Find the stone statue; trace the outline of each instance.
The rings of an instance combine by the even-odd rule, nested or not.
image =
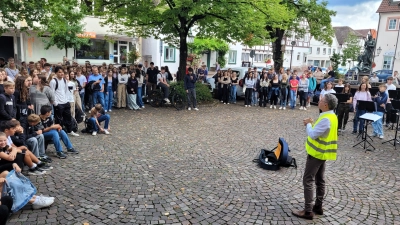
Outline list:
[[[368,38],[364,45],[364,52],[363,54],[358,56],[358,62],[359,60],[358,66],[357,66],[360,72],[366,73],[370,73],[372,69],[372,65],[376,43],[375,38],[374,40],[370,34],[369,33]]]

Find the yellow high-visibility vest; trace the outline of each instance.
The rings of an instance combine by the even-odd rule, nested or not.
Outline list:
[[[329,113],[327,114],[321,115],[318,119],[312,126],[313,127],[320,122],[323,118],[329,119],[330,123],[330,127],[329,134],[325,137],[320,137],[315,140],[308,136],[305,144],[307,153],[315,158],[322,160],[336,160],[337,155],[338,127],[338,121],[337,116],[333,113]]]

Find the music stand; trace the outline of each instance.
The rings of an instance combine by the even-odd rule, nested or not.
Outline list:
[[[342,93],[342,92],[344,88],[345,87],[335,87],[332,89],[334,89],[336,93]]]
[[[371,96],[375,96],[379,91],[379,88],[375,87],[373,87],[369,89],[369,91],[371,95]]]
[[[361,141],[353,146],[354,147],[358,145],[363,144],[363,149],[368,150],[370,150],[366,148],[370,146],[375,150],[375,147],[366,139],[369,138],[372,143],[373,139],[369,136],[367,132],[368,124],[376,121],[382,117],[372,113],[367,113],[376,111],[376,106],[375,102],[367,101],[360,101],[362,100],[358,101],[358,109],[356,110],[364,110],[368,112],[364,114],[359,117],[359,118],[364,120],[364,128],[362,132],[357,136],[357,140],[361,135]]]
[[[392,107],[396,110],[397,110],[396,117],[396,129],[394,138],[390,140],[381,143],[384,144],[393,141],[393,145],[397,151],[397,143],[399,143],[400,145],[400,141],[397,137],[399,125],[399,118],[400,104],[400,100],[392,100],[391,103],[392,103]]]
[[[388,90],[390,100],[391,99],[399,99],[398,96],[398,91],[396,90]]]

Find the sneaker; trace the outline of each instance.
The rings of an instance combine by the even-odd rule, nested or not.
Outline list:
[[[308,109],[306,107],[302,107],[304,108],[302,109],[306,111]]]
[[[112,112],[112,110],[107,110],[110,112]]]
[[[142,106],[143,110],[145,107],[146,106]]]
[[[200,110],[198,108],[194,108],[195,112],[196,111]]]
[[[375,133],[374,133],[370,136],[373,137],[377,137],[379,135]]]
[[[170,103],[170,100],[168,98],[164,98],[164,100],[166,103]]]
[[[385,137],[382,135],[380,135],[379,138],[382,139]]]
[[[283,110],[286,110],[286,107],[283,107]]]
[[[97,134],[96,130],[95,132],[94,130],[92,133],[93,136],[96,136]]]
[[[340,129],[338,129],[338,132],[342,132],[342,130]]]
[[[305,108],[301,107],[300,106],[299,110],[303,110]]]
[[[306,107],[309,108],[310,107],[310,103],[308,103]]]
[[[231,103],[226,103],[229,104]]]
[[[223,103],[223,101],[220,102]]]
[[[247,107],[247,105],[244,106]]]
[[[67,134],[78,137],[80,135],[72,131],[71,132]]]
[[[108,135],[111,133],[109,131],[105,129],[104,132],[107,136]]]
[[[192,110],[191,109],[191,107],[188,107],[188,111]]]
[[[63,159],[67,158],[67,156],[61,151],[56,153],[58,158]]]
[[[45,171],[53,169],[53,167],[48,165],[45,164],[47,163],[40,163],[42,164],[38,164],[37,167],[38,167],[42,170]]]
[[[32,169],[30,169],[28,170],[28,174],[31,175],[42,175],[46,173],[46,172],[42,170],[37,167],[36,167]]]
[[[104,111],[107,112],[107,110]]]
[[[75,154],[79,154],[79,151],[78,151],[73,148],[70,149],[69,150],[68,148],[67,153]]]
[[[352,134],[357,134],[357,131],[352,131]]]
[[[280,109],[278,110],[282,110],[282,106],[278,108]]]
[[[276,109],[276,106],[274,104],[273,108]]]
[[[273,105],[270,105],[270,109],[274,108],[273,107]]]
[[[53,204],[54,202],[54,198],[47,197],[41,196],[37,196],[35,197],[40,199],[36,199],[34,203],[32,204],[32,208],[35,209],[39,209],[47,207]]]
[[[39,160],[46,163],[51,163],[52,161],[52,159],[46,155],[39,157]]]
[[[224,104],[226,104],[225,102]]]
[[[248,107],[251,107],[249,104]]]

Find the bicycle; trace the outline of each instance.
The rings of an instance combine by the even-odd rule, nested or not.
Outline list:
[[[173,88],[170,88],[170,93],[168,97],[171,103],[170,105],[174,106],[177,110],[181,110],[184,109],[185,105],[185,99],[181,94],[177,93],[177,91],[175,87],[171,87]],[[162,107],[166,105],[167,105],[165,100],[164,99],[164,94],[160,87],[159,89],[152,91],[149,95],[149,102],[152,107]]]

